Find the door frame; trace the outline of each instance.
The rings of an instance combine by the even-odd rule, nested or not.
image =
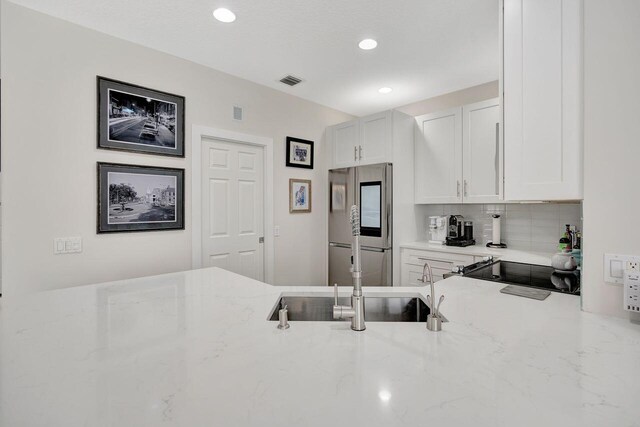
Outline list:
[[[264,255],[264,272],[265,282],[273,284],[274,272],[274,240],[273,235],[274,215],[274,198],[267,195],[273,194],[273,138],[258,136],[198,125],[192,125],[192,182],[191,189],[192,199],[191,208],[192,230],[192,269],[202,268],[202,183],[202,169],[201,165],[202,157],[201,143],[203,138],[209,138],[221,140],[230,143],[258,146],[263,148],[264,152],[264,245],[263,249]]]

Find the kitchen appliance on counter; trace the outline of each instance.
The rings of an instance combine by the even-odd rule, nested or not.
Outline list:
[[[450,215],[448,219],[448,234],[446,238],[446,245],[451,246],[465,247],[468,246],[475,245],[475,241],[473,238],[473,226],[471,220],[465,223],[463,215]],[[471,233],[468,236],[467,233]]]
[[[428,242],[432,244],[439,244],[444,245],[446,242],[447,233],[448,229],[448,216],[430,216],[429,219],[428,230],[429,228],[429,235]]]
[[[337,284],[343,286],[352,285],[351,267],[352,263],[351,243],[352,237],[350,214],[351,205],[355,205],[359,207],[362,280],[362,286],[392,286],[392,163],[379,164],[329,170],[330,201],[329,212],[329,285]]]
[[[578,271],[560,273],[551,266],[546,266],[506,261],[497,261],[482,265],[477,265],[473,264],[464,268],[459,274],[465,277],[512,285],[521,286],[575,295],[580,295],[580,272]]]

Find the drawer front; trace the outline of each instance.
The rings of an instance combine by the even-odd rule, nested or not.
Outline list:
[[[474,263],[474,256],[432,251],[406,250],[403,250],[402,257],[402,263],[417,265],[423,266],[427,261],[432,268],[438,268],[450,271],[453,266],[458,265],[468,265]]]

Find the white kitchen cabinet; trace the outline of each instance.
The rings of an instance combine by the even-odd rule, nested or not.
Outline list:
[[[503,55],[505,194],[507,200],[574,200],[583,198],[582,171],[582,21],[583,0],[504,0],[503,23]]]
[[[359,120],[354,120],[334,126],[331,130],[333,142],[333,167],[337,168],[348,167],[356,165],[358,161],[358,156],[357,148],[359,141]]]
[[[360,136],[358,149],[359,153],[359,165],[382,163],[390,160],[392,140],[392,128],[393,124],[392,111],[387,111],[368,116],[360,119]]]
[[[493,99],[463,106],[463,125],[462,129],[463,141],[463,154],[462,158],[463,174],[463,203],[491,203],[499,201],[501,197],[502,165],[499,128],[500,118],[500,107],[499,98]]]
[[[416,117],[417,125],[415,136],[415,186],[414,203],[419,204],[477,203],[492,203],[502,199],[501,187],[503,162],[499,130],[500,116],[500,106],[499,97],[477,103]]]
[[[451,109],[416,117],[417,126],[415,130],[414,147],[414,203],[419,204],[435,204],[462,203],[462,181],[463,177],[462,158],[462,106]]]
[[[405,127],[409,117],[393,110],[379,113],[336,125],[329,129],[332,145],[333,155],[330,168],[339,168],[388,162],[392,162],[393,152],[394,129],[400,124]]]

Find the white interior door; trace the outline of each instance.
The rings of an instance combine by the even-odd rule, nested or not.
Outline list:
[[[262,147],[207,138],[202,139],[202,267],[219,267],[249,277],[264,281],[264,152]]]
[[[493,99],[463,106],[463,198],[465,203],[492,203],[500,200],[500,181],[501,177],[499,129],[500,110],[499,98]]]

